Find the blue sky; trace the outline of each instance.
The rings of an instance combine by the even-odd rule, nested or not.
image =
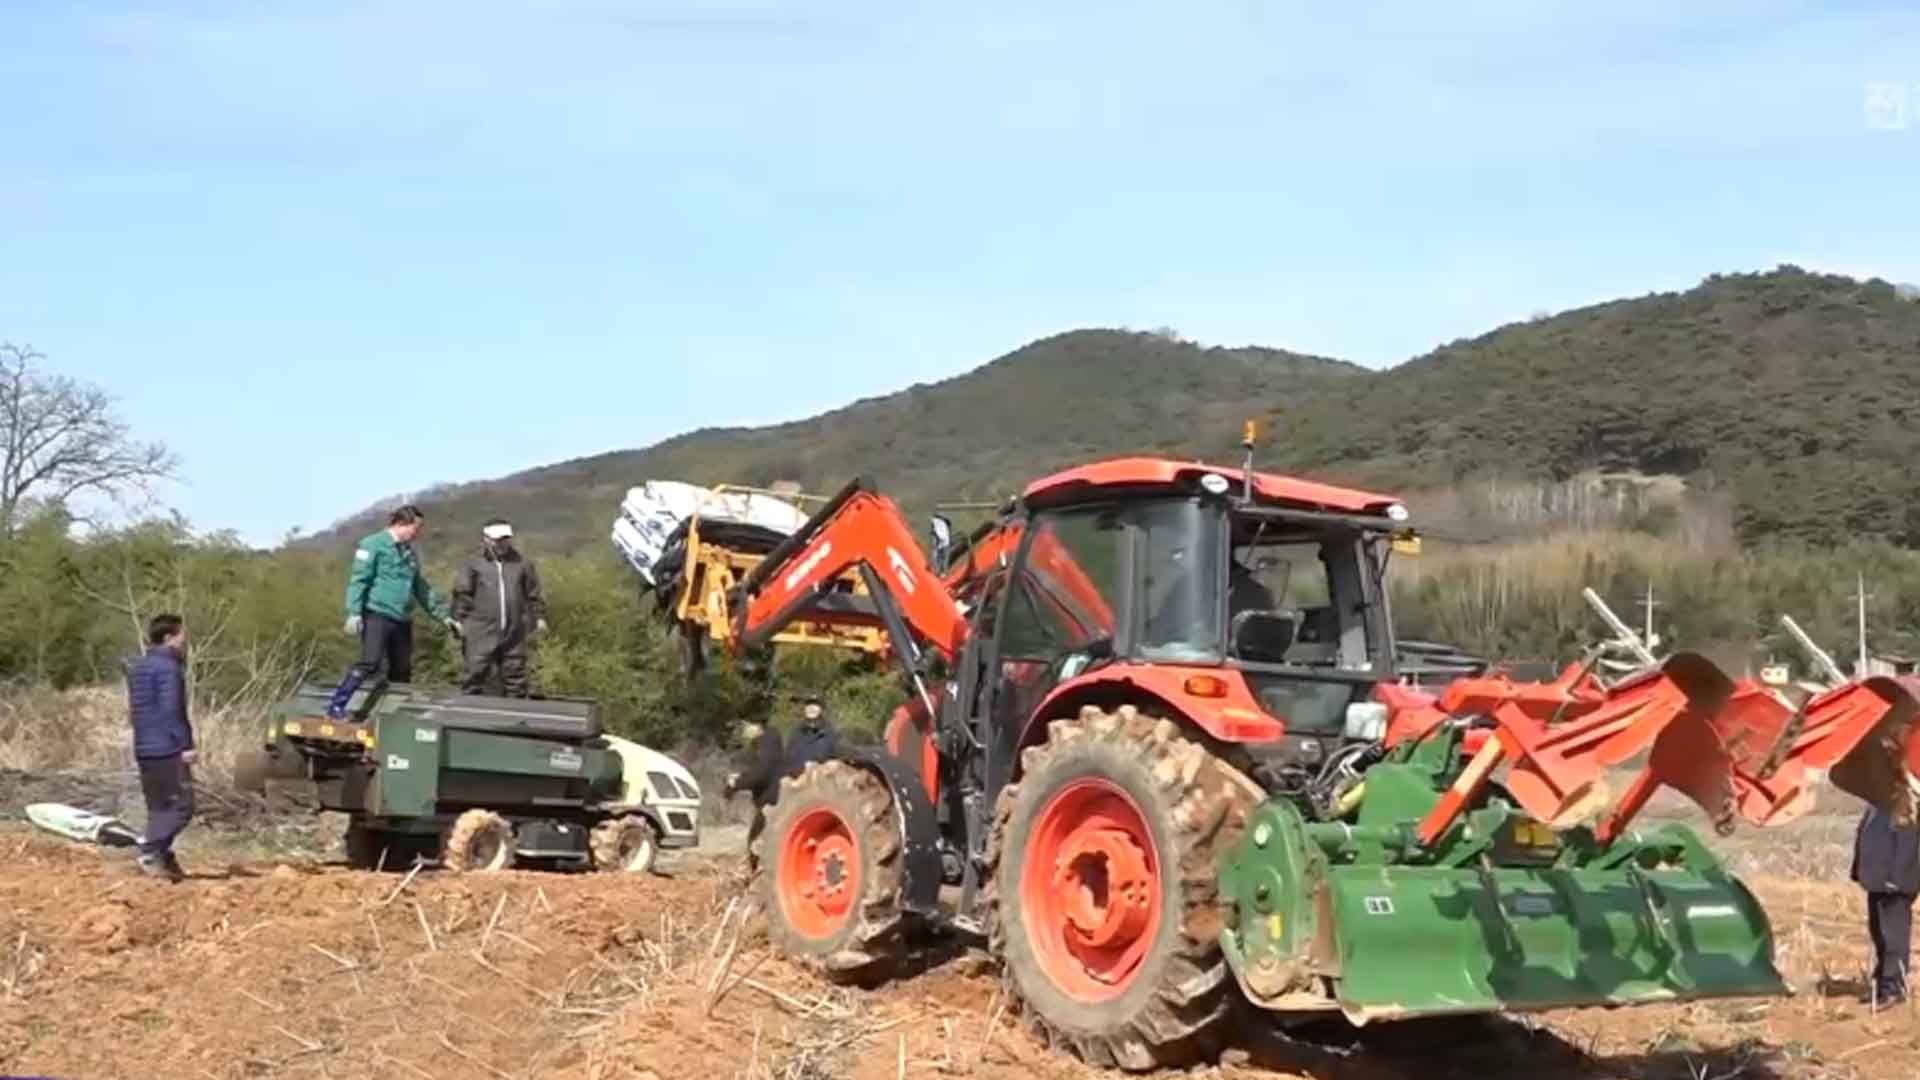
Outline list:
[[[1533,313],[1789,262],[1920,282],[1920,11],[1903,4],[1732,3],[1184,4],[574,3],[47,4],[9,0],[0,10],[0,340],[33,343],[58,368],[111,387],[135,427],[179,448],[182,480],[158,493],[197,524],[269,543],[291,526],[316,528],[383,495],[657,440],[700,425],[786,420],[972,367],[1037,336],[1082,325],[1172,327],[1205,343],[1275,345],[1384,365]]]

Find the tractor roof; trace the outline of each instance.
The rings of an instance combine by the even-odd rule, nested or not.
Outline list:
[[[1156,458],[1132,457],[1098,462],[1062,471],[1030,483],[1022,495],[1029,502],[1060,503],[1095,498],[1102,489],[1186,486],[1205,473],[1217,474],[1229,480],[1237,491],[1245,481],[1242,469]],[[1359,514],[1383,514],[1399,501],[1395,497],[1274,474],[1257,472],[1252,475],[1256,501],[1307,509]]]

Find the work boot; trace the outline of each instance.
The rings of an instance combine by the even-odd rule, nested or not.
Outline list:
[[[328,720],[338,722],[345,719],[351,699],[365,679],[364,674],[357,669],[351,669],[336,687],[330,698],[325,714]]]
[[[1900,983],[1882,982],[1874,984],[1867,1003],[1876,1011],[1902,1005],[1907,999],[1907,988]]]
[[[137,856],[136,865],[142,874],[151,877],[163,878],[173,883],[184,879],[184,873],[171,855],[143,854]]]

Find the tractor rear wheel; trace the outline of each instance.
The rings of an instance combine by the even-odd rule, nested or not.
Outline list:
[[[872,774],[839,760],[808,764],[799,776],[786,778],[754,847],[758,877],[757,890],[767,918],[769,934],[778,951],[830,974],[846,977],[866,975],[885,962],[905,922],[900,903],[903,847],[890,790]]]
[[[1069,1047],[1091,1064],[1141,1071],[1188,1064],[1217,1055],[1236,989],[1218,941],[1224,918],[1217,885],[1217,857],[1237,841],[1247,814],[1262,799],[1258,786],[1169,723],[1125,707],[1111,713],[1088,707],[1078,719],[1050,723],[1049,741],[1023,752],[1021,778],[1001,795],[988,854],[991,942],[1015,1000],[1041,1036]]]
[[[442,865],[451,872],[487,872],[503,870],[513,865],[515,850],[514,832],[511,825],[503,816],[487,810],[470,809],[459,816],[448,831],[442,845]]]

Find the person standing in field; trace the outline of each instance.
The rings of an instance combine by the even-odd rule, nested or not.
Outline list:
[[[483,694],[497,673],[506,697],[529,697],[527,650],[530,635],[547,631],[546,606],[535,564],[523,556],[513,542],[513,528],[507,520],[496,518],[483,526],[481,550],[468,560],[456,577],[452,590],[452,615],[461,624],[464,655],[461,690],[469,694]]]
[[[184,662],[187,636],[181,616],[163,613],[150,620],[146,631],[147,649],[142,657],[127,667],[128,702],[134,753],[148,815],[136,862],[144,874],[179,882],[186,877],[173,852],[174,841],[190,822],[194,811],[192,769],[197,755],[189,714]]]
[[[1857,829],[1851,876],[1866,892],[1870,933],[1875,951],[1875,964],[1868,1002],[1878,1009],[1905,1001],[1909,992],[1908,975],[1912,942],[1912,913],[1920,886],[1920,828],[1896,828],[1889,814],[1877,807],[1869,806]]]
[[[387,527],[362,539],[355,551],[345,596],[346,632],[360,639],[360,656],[335,689],[326,711],[329,719],[343,719],[352,696],[367,678],[378,675],[398,684],[412,681],[412,613],[416,602],[457,636],[461,630],[444,601],[434,593],[423,574],[413,543],[424,528],[425,514],[411,503],[394,510]]]
[[[804,700],[801,717],[792,730],[787,743],[787,775],[798,776],[809,764],[830,760],[838,754],[838,736],[826,712],[823,699],[817,695],[809,695]]]
[[[766,809],[776,801],[783,773],[784,755],[780,735],[773,728],[749,720],[739,727],[738,740],[747,752],[747,760],[744,768],[727,776],[724,792],[729,797],[737,793],[750,794],[753,806],[753,814],[747,838],[747,864],[750,870],[754,865],[753,844],[764,829]]]

